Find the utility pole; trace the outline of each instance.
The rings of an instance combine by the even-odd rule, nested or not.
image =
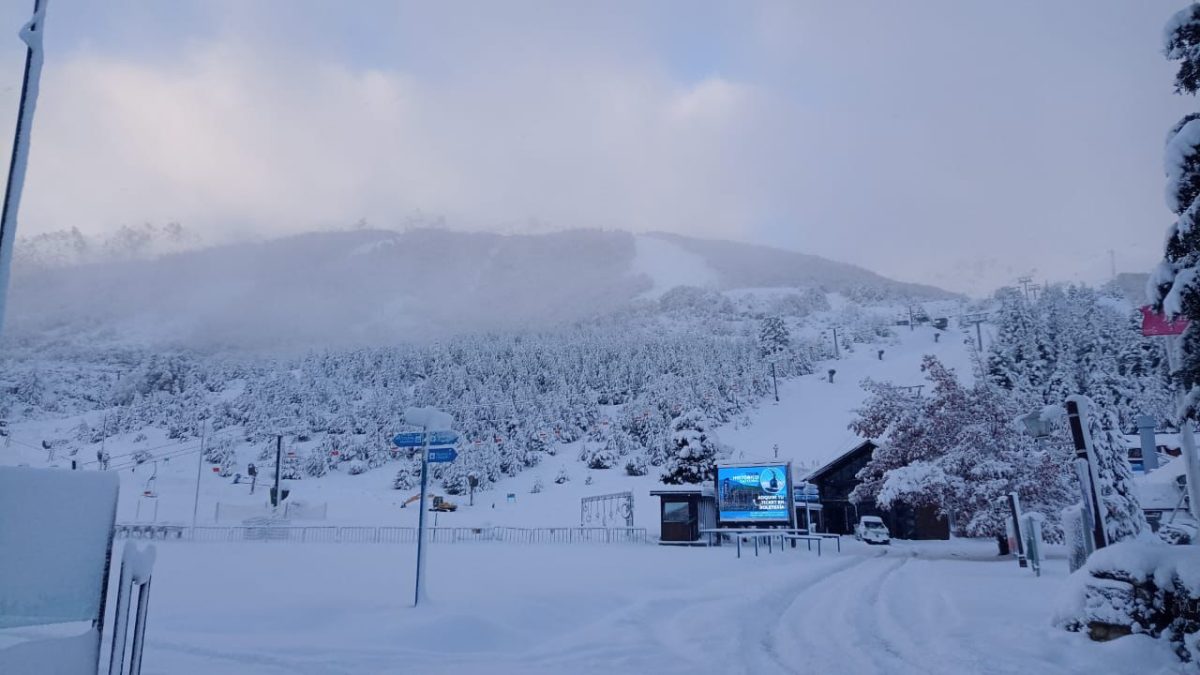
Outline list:
[[[198,505],[202,467],[205,450],[207,419],[201,421],[200,440],[200,448],[198,454],[194,498],[194,504],[192,520],[193,536],[193,540],[195,537],[195,529],[197,525],[198,511]]]
[[[840,359],[840,355],[838,342],[837,335],[837,330],[836,326],[832,328],[833,339],[834,355],[834,359]]]
[[[777,404],[779,401],[776,373],[776,365],[774,361],[772,361],[771,366],[771,370],[773,383],[774,393],[774,399]]]
[[[1032,276],[1023,276],[1016,279],[1021,286],[1027,302],[1031,302],[1030,293],[1030,287],[1032,283]]]
[[[0,211],[0,331],[3,326],[19,206],[23,189],[27,167],[33,117],[35,111],[43,62],[43,37],[45,16],[48,0],[34,0],[33,16],[20,30],[19,37],[27,46],[26,59],[16,125],[2,211]]]

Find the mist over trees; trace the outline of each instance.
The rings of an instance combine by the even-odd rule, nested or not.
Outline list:
[[[297,455],[286,460],[285,475],[303,480],[338,471],[354,474],[392,465],[394,487],[405,490],[420,481],[419,462],[391,444],[392,435],[405,429],[395,412],[413,406],[434,406],[451,412],[463,442],[458,462],[434,466],[431,477],[450,495],[466,491],[472,474],[483,488],[538,464],[568,445],[590,469],[665,476],[664,480],[703,481],[722,452],[712,428],[741,418],[772,391],[771,362],[781,378],[812,373],[814,360],[831,357],[831,345],[818,335],[773,339],[769,361],[762,350],[759,314],[712,291],[682,288],[666,294],[657,302],[555,330],[477,333],[439,341],[366,348],[313,351],[290,357],[226,351],[25,343],[9,351],[0,385],[8,393],[0,403],[0,416],[12,421],[95,413],[87,429],[54,441],[74,452],[104,438],[135,435],[146,429],[162,429],[169,439],[198,439],[204,427],[209,438],[205,459],[225,474],[236,470],[237,446],[257,449],[260,462],[274,457],[273,433],[283,419],[298,432],[288,438]],[[810,300],[770,319],[780,337],[820,304]],[[875,328],[859,332],[875,338]]]

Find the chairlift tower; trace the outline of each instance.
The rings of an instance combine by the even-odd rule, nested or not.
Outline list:
[[[987,321],[990,313],[985,312],[981,313],[963,314],[961,320],[961,324],[972,324],[975,326],[977,335],[977,344],[978,350],[982,353],[982,343],[981,324]]]

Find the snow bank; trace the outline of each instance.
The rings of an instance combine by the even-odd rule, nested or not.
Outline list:
[[[37,673],[41,675],[76,675],[83,673],[93,672],[97,665],[100,637],[96,629],[89,629],[85,632],[74,636],[26,641],[6,649],[0,649],[0,673]]]
[[[1168,640],[1174,644],[1176,654],[1185,661],[1200,663],[1200,549],[1194,546],[1171,546],[1159,543],[1124,542],[1098,550],[1090,557],[1085,567],[1071,576],[1065,593],[1055,615],[1055,623],[1069,630],[1087,632],[1093,640],[1105,641],[1131,634],[1143,634]]]

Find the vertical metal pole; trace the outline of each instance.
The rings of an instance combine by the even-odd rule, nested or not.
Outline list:
[[[1143,414],[1138,417],[1138,428],[1142,453],[1143,471],[1148,474],[1159,468],[1158,463],[1155,432],[1157,425],[1156,419],[1152,416]]]
[[[771,367],[772,376],[774,391],[774,398],[775,402],[779,401],[778,389],[777,385],[776,372],[776,367],[774,362],[772,362]]]
[[[1200,460],[1197,453],[1192,427],[1192,421],[1185,416],[1181,421],[1181,447],[1186,477],[1190,513],[1200,521]],[[1169,336],[1167,348],[1169,367],[1173,375],[1176,369],[1176,358],[1175,354],[1178,344],[1179,336]],[[1176,392],[1177,406],[1182,409],[1185,397],[1181,387],[1177,387]]]
[[[132,582],[131,577],[127,570],[126,556],[123,554],[119,577],[119,582],[114,619],[112,643],[110,653],[109,673],[120,675],[124,669],[124,661],[128,631],[128,616]],[[123,551],[128,552],[131,547],[128,543]]]
[[[428,454],[430,437],[429,430],[423,427],[424,439],[422,450],[422,468],[420,498],[420,507],[418,519],[417,548],[417,556],[414,595],[414,607],[418,606],[423,593],[423,578],[425,555],[424,543],[425,535],[425,519],[428,478]]]
[[[203,458],[205,453],[205,433],[208,421],[203,419],[201,429],[200,447],[198,455],[194,497],[194,503],[192,521],[193,532],[197,525],[198,513],[198,505]]]
[[[1017,554],[1019,567],[1027,567],[1027,554],[1021,528],[1021,514],[1018,495],[1014,492],[1010,492],[1007,497],[1014,530],[1014,536],[1017,546]]]
[[[274,486],[271,501],[273,507],[277,507],[281,499],[281,461],[282,435],[278,434],[277,439]]]
[[[129,675],[140,675],[144,648],[144,636],[146,627],[150,594],[150,586],[151,580],[147,579],[139,588],[137,612],[135,616],[134,628],[129,671]]]
[[[2,211],[0,211],[0,332],[3,327],[17,221],[17,216],[26,174],[33,117],[36,106],[43,60],[43,50],[42,37],[48,0],[34,0],[33,17],[20,30],[19,37],[27,46],[26,58],[18,113]]]

